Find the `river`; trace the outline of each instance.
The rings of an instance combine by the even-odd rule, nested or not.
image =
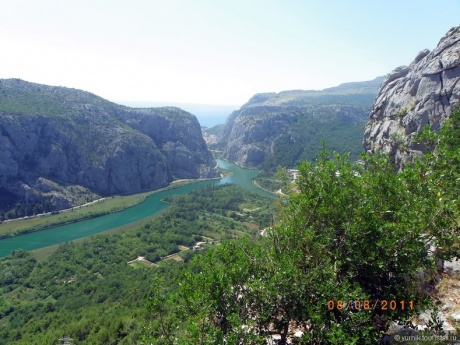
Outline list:
[[[117,228],[140,220],[151,216],[169,207],[170,205],[160,200],[172,195],[183,195],[200,188],[208,184],[213,184],[216,186],[227,184],[237,184],[249,191],[254,192],[265,197],[276,198],[273,194],[267,192],[255,186],[251,181],[258,174],[259,170],[249,169],[244,169],[231,162],[219,159],[215,159],[222,169],[231,171],[231,174],[217,180],[195,182],[173,189],[162,191],[154,194],[145,199],[143,202],[125,210],[86,220],[65,225],[54,227],[44,230],[0,240],[0,258],[9,255],[12,250],[20,249],[31,250],[37,249],[89,236]]]

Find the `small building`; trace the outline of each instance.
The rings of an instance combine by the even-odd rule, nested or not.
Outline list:
[[[57,344],[64,345],[73,345],[72,341],[74,340],[66,335],[64,335],[63,338],[58,339],[59,343]]]
[[[291,179],[295,181],[297,180],[300,174],[300,171],[296,169],[288,169],[287,171]]]

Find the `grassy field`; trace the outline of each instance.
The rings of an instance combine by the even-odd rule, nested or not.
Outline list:
[[[150,268],[154,268],[158,266],[158,265],[151,262],[145,259],[141,260],[138,260],[127,263],[135,269]]]
[[[162,189],[126,196],[119,196],[109,197],[105,199],[83,207],[67,211],[62,211],[58,214],[41,216],[36,217],[0,223],[0,238],[9,237],[31,232],[42,230],[50,227],[92,218],[106,214],[120,211],[133,206],[142,202],[150,195],[169,189],[178,187],[191,182],[185,181],[174,184]]]
[[[173,255],[168,257],[163,260],[172,260],[178,262],[183,262],[183,259],[179,256],[181,255],[175,254]]]

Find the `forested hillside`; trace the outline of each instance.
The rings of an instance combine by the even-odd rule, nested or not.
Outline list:
[[[223,241],[244,236],[254,237],[259,235],[259,229],[268,226],[271,219],[269,208],[270,201],[233,186],[227,186],[216,189],[204,189],[171,199],[172,207],[162,215],[145,222],[142,226],[121,233],[96,236],[86,240],[61,245],[57,251],[46,259],[37,260],[34,255],[42,258],[42,251],[33,254],[19,250],[9,257],[0,260],[0,344],[14,344],[33,345],[54,344],[65,334],[73,338],[78,345],[111,344],[138,344],[143,325],[149,317],[144,304],[149,293],[150,285],[154,283],[157,276],[166,278],[170,284],[193,254],[202,253],[204,248],[214,247]],[[145,260],[135,261],[141,255]]]
[[[321,150],[321,142],[326,141],[326,148],[333,150],[340,153],[350,152],[351,159],[356,159],[362,151],[362,143],[363,127],[367,121],[367,117],[378,91],[382,78],[377,78],[371,81],[348,83],[332,88],[316,91],[307,91],[297,90],[272,93],[257,94],[238,110],[234,112],[229,116],[225,125],[219,133],[219,140],[216,147],[224,151],[222,156],[243,166],[252,167],[263,167],[265,171],[275,170],[278,165],[286,167],[293,167],[303,160],[313,160]]]

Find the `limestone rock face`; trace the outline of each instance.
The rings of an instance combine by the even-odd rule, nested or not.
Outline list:
[[[194,178],[219,176],[215,162],[202,137],[199,124],[194,116],[177,108],[134,109],[114,104],[87,92],[59,87],[52,87],[14,79],[0,81],[0,195],[12,195],[25,204],[38,202],[45,197],[51,199],[56,209],[69,207],[73,204],[71,192],[85,188],[100,195],[109,195],[121,193],[132,193],[166,186],[175,178]]]
[[[301,160],[314,158],[321,148],[321,141],[325,140],[328,148],[341,152],[352,151],[356,158],[361,151],[362,129],[383,78],[377,78],[373,81],[349,83],[320,91],[306,91],[298,90],[259,94],[255,95],[244,105],[229,116],[225,125],[219,133],[218,144],[222,148],[224,157],[245,167],[278,166],[294,166]]]
[[[460,26],[451,29],[440,41],[437,47],[432,51],[424,50],[419,53],[410,65],[396,68],[382,83],[378,96],[374,104],[365,130],[363,143],[366,151],[371,153],[379,150],[384,152],[388,152],[397,166],[402,167],[416,155],[421,154],[425,149],[415,142],[414,136],[421,132],[425,125],[429,125],[432,130],[437,130],[450,114],[453,105],[460,102]]]
[[[216,163],[203,138],[200,125],[196,117],[178,108],[172,107],[166,107],[162,108],[132,109],[128,112],[121,113],[120,118],[130,126],[140,132],[146,135],[153,140],[161,152],[167,160],[174,178],[184,179],[199,178],[210,178],[218,176]]]

